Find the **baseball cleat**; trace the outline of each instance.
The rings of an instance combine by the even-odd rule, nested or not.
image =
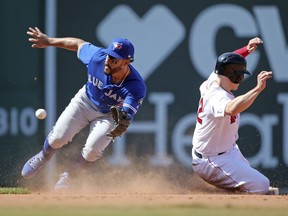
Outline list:
[[[267,194],[268,195],[279,195],[279,188],[275,187],[271,187],[270,185],[269,190]]]
[[[69,173],[67,172],[65,172],[61,174],[60,177],[60,178],[56,184],[55,183],[54,189],[57,190],[66,190],[70,188],[70,180],[71,182],[69,175]]]
[[[22,174],[23,178],[28,179],[32,178],[43,166],[46,162],[47,161],[44,157],[43,151],[40,151],[40,152],[28,160],[24,166],[23,165]]]

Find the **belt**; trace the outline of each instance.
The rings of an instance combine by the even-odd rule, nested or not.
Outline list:
[[[202,154],[199,153],[195,150],[194,149],[194,154],[199,158],[203,158]],[[220,152],[222,153],[218,153],[217,155],[221,155],[225,153],[226,152]],[[211,156],[212,156],[212,155],[211,154]]]

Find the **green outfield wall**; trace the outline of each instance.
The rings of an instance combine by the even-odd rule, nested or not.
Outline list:
[[[45,136],[52,127],[55,121],[78,90],[87,80],[85,67],[77,58],[76,53],[64,50],[55,50],[49,54],[43,50],[32,49],[27,39],[26,31],[29,26],[37,26],[54,34],[58,37],[71,36],[78,37],[97,45],[106,47],[114,37],[127,37],[135,44],[135,60],[133,64],[140,72],[144,78],[148,88],[147,96],[127,134],[120,139],[116,140],[116,144],[108,148],[105,157],[112,166],[133,166],[133,160],[144,157],[148,166],[169,168],[176,164],[187,168],[188,173],[191,169],[191,144],[199,98],[199,86],[212,72],[217,55],[228,51],[232,51],[247,44],[250,39],[257,36],[263,39],[264,44],[247,58],[248,68],[253,74],[245,80],[235,95],[239,95],[254,87],[257,81],[257,74],[262,70],[273,70],[274,77],[268,82],[267,87],[252,106],[241,115],[241,124],[238,143],[240,148],[252,165],[268,176],[275,186],[287,186],[288,174],[288,89],[287,85],[288,79],[287,63],[288,57],[287,43],[288,27],[288,15],[285,10],[288,6],[285,1],[219,1],[153,0],[137,1],[90,0],[82,1],[77,0],[41,1],[1,0],[1,62],[0,132],[1,166],[0,185],[14,185],[21,181],[20,172],[24,162],[41,148]],[[34,111],[40,107],[48,108],[48,118],[44,121],[35,120]],[[71,148],[81,148],[85,140],[85,130],[72,141]],[[56,94],[47,94],[54,90]]]

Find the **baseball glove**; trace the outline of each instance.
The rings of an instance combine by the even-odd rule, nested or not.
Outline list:
[[[129,127],[130,123],[128,116],[126,112],[122,111],[117,107],[116,106],[112,106],[110,109],[111,113],[112,113],[112,117],[114,121],[114,128],[106,135],[114,138],[120,136],[127,131],[128,127]]]

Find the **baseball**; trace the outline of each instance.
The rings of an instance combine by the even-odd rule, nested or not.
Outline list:
[[[38,119],[45,119],[47,115],[47,113],[45,109],[39,108],[41,109],[36,110],[35,115]]]

